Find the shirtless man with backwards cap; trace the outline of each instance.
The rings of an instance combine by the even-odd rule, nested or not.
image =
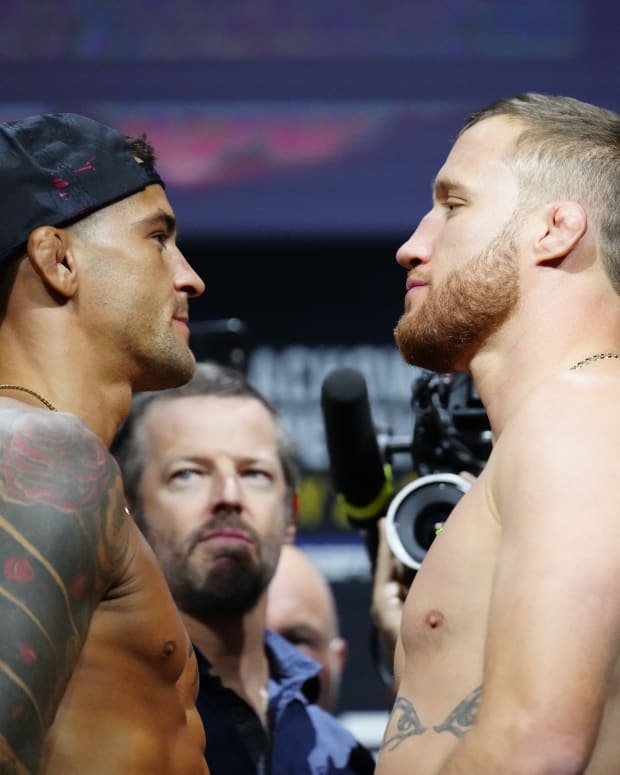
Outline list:
[[[196,364],[188,345],[188,299],[203,293],[204,286],[177,247],[174,215],[154,166],[153,151],[143,138],[131,140],[87,117],[55,113],[0,125],[0,185],[5,194],[0,230],[0,576],[0,772],[5,773],[169,775],[205,775],[204,732],[194,704],[198,686],[195,656],[159,566],[127,511],[119,471],[106,447],[129,410],[133,391],[177,386],[189,380]]]

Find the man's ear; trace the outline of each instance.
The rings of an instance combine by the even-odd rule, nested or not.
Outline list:
[[[64,230],[49,226],[43,226],[35,229],[30,235],[27,245],[27,251],[31,264],[44,283],[54,292],[64,299],[70,298],[77,292],[77,269],[71,252],[68,248],[66,233]]]
[[[587,215],[582,205],[574,201],[564,201],[550,206],[545,215],[546,231],[538,240],[536,247],[536,262],[538,266],[559,266],[566,257],[576,246],[587,230]]]
[[[290,520],[286,527],[284,543],[292,545],[295,542],[298,521],[299,507],[299,492],[294,492],[291,497],[290,512]]]
[[[330,654],[337,664],[340,670],[344,670],[346,664],[348,653],[348,644],[346,640],[341,637],[333,637],[329,643],[329,650]]]

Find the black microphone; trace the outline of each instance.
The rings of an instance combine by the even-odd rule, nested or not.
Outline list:
[[[375,565],[378,541],[377,520],[385,515],[388,504],[394,494],[391,467],[382,459],[372,418],[365,378],[358,370],[348,367],[340,367],[329,373],[322,383],[321,401],[330,466],[330,472],[337,495],[351,525],[363,531],[373,570]]]

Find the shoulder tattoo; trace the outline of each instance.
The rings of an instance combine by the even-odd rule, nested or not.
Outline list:
[[[5,412],[0,420],[0,621],[4,622],[0,650],[0,763],[4,766],[12,757],[28,771],[36,771],[44,733],[51,722],[83,644],[92,613],[104,593],[112,583],[126,552],[126,518],[120,473],[104,444],[73,415],[38,412]]]

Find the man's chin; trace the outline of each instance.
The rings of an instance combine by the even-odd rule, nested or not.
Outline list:
[[[437,345],[430,343],[421,343],[418,338],[410,337],[410,332],[397,329],[395,335],[396,343],[403,360],[412,366],[440,373],[447,373],[455,370],[453,359],[447,356],[447,350]]]
[[[147,373],[143,374],[139,384],[134,385],[134,392],[163,390],[177,388],[187,384],[194,374],[196,369],[196,361],[192,352],[188,347],[185,353],[178,353],[174,359],[168,359],[153,364],[148,368]]]
[[[410,365],[425,368],[430,368],[425,365],[426,355],[423,348],[420,347],[419,339],[416,335],[416,326],[409,316],[406,312],[400,319],[395,329],[394,334],[396,344],[403,359]]]

